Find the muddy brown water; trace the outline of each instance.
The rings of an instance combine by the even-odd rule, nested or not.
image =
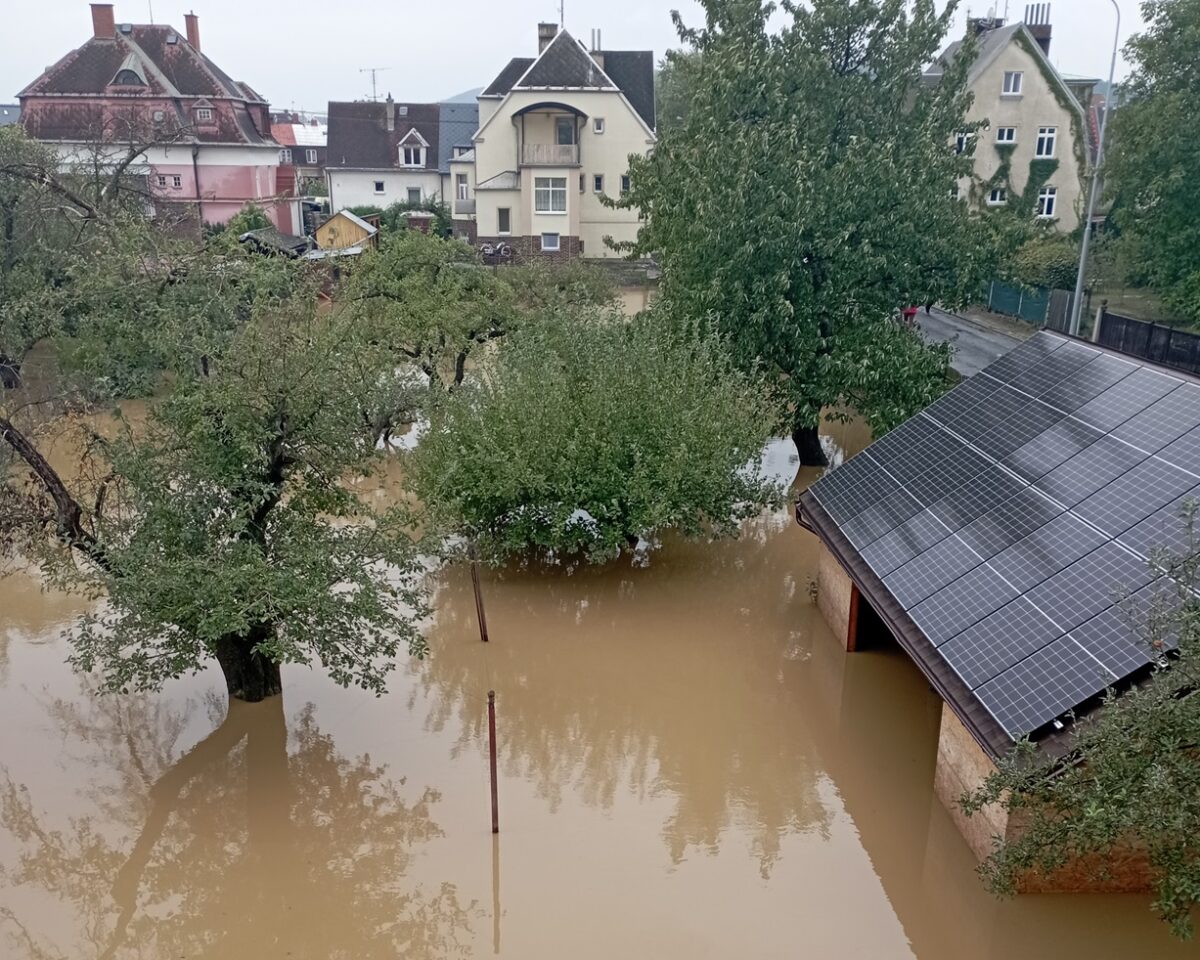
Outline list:
[[[492,643],[479,644],[468,572],[456,567],[440,575],[429,660],[400,666],[384,698],[337,688],[315,670],[284,668],[285,696],[225,713],[220,676],[212,670],[172,683],[159,695],[100,697],[65,665],[67,629],[84,602],[48,592],[19,572],[0,581],[0,958],[449,958],[864,958],[1130,958],[1196,956],[1196,947],[1173,944],[1142,896],[991,898],[973,873],[974,860],[931,791],[940,703],[901,652],[842,653],[811,602],[815,542],[783,510],[747,524],[741,539],[711,545],[668,541],[645,569],[623,564],[574,572],[492,571],[483,579]],[[489,826],[485,709],[489,688],[498,697],[501,834],[494,842]],[[865,442],[861,430],[835,426],[836,439],[851,451]]]

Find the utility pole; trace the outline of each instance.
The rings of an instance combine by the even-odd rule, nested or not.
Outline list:
[[[359,73],[369,73],[371,77],[372,92],[371,99],[373,102],[378,100],[377,91],[377,73],[385,71],[390,67],[371,67],[369,68],[360,68]]]

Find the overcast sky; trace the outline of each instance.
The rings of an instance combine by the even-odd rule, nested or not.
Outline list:
[[[117,21],[148,22],[152,6],[154,21],[184,29],[183,14],[193,9],[199,15],[202,49],[228,73],[251,84],[277,108],[324,110],[327,101],[357,99],[371,95],[370,77],[360,69],[379,66],[379,93],[414,102],[436,101],[488,83],[511,57],[535,53],[537,20],[558,20],[557,0],[446,0],[440,3],[387,0],[295,0],[286,4],[257,0],[118,0],[115,10]],[[42,0],[9,4],[6,0],[0,35],[0,102],[10,99],[45,68],[91,36],[90,11],[85,0]],[[678,43],[670,19],[670,9],[680,9],[688,23],[701,24],[700,6],[692,0],[566,0],[566,28],[587,43],[592,28],[600,28],[605,49],[652,49],[657,57]],[[1101,77],[1107,74],[1114,20],[1110,5],[1099,0],[1053,0],[1051,60],[1060,71]],[[1118,0],[1123,9],[1122,43],[1142,25],[1135,0]],[[972,0],[971,14],[986,15],[992,0]],[[1010,0],[1011,19],[1023,15],[1025,0]],[[969,5],[963,0],[954,34],[959,36]],[[1118,60],[1118,79],[1127,71]]]

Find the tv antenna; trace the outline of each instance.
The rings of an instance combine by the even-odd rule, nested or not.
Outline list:
[[[559,0],[560,28],[565,28],[565,0]]]
[[[368,68],[360,68],[359,73],[369,73],[371,77],[372,92],[371,101],[378,101],[377,90],[377,73],[391,69],[388,67],[372,67]]]

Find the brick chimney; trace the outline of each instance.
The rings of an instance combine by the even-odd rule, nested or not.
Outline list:
[[[537,27],[538,43],[538,50],[539,56],[556,37],[559,28],[557,24],[548,22],[539,22]]]
[[[112,4],[90,3],[94,37],[112,39],[116,36],[114,9]]]
[[[386,131],[393,132],[395,128],[395,106],[393,98],[389,91],[385,101],[385,115]]]
[[[185,15],[186,34],[189,45],[198,52],[201,50],[198,22],[198,17],[193,11]]]
[[[1044,53],[1048,55],[1051,40],[1050,3],[1046,2],[1026,4],[1024,22],[1027,28]]]

